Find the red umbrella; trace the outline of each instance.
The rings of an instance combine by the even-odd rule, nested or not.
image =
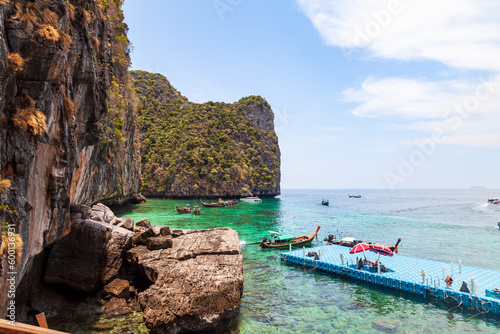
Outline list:
[[[393,252],[390,249],[390,248],[382,244],[372,244],[370,250],[371,251],[372,251],[379,254],[379,259],[381,254],[385,256],[393,256]]]
[[[365,243],[359,243],[354,246],[353,246],[349,252],[351,254],[353,254],[363,252],[371,249],[371,246],[369,244]],[[365,258],[366,260],[366,255]]]

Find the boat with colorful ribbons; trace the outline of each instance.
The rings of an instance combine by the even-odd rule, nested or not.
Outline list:
[[[316,232],[311,234],[295,237],[289,234],[285,235],[281,235],[277,232],[272,231],[268,231],[271,235],[271,240],[267,240],[267,238],[263,238],[262,242],[260,244],[260,249],[267,248],[287,248],[291,246],[297,246],[310,244],[313,240],[315,236],[317,240],[317,234],[320,228],[318,225]]]

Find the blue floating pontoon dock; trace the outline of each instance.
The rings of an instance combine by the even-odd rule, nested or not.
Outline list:
[[[421,296],[449,301],[455,301],[459,305],[464,305],[482,312],[500,314],[500,294],[496,294],[493,289],[500,289],[500,272],[455,264],[415,258],[396,254],[392,257],[381,256],[380,261],[388,271],[379,274],[378,271],[365,265],[362,270],[357,269],[356,259],[364,259],[365,255],[368,260],[374,261],[379,257],[375,253],[368,251],[363,254],[349,254],[350,247],[330,245],[296,250],[281,254],[281,260],[359,280],[392,289],[404,291]],[[459,291],[463,281],[467,283],[470,293]],[[313,257],[309,257],[306,253],[312,251],[318,253],[320,258],[316,261]],[[450,288],[444,280],[448,275],[454,280]]]

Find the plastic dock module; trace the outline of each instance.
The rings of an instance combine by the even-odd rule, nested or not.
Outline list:
[[[288,262],[305,266],[382,286],[392,289],[404,291],[429,298],[454,301],[459,305],[464,305],[482,312],[500,314],[500,294],[493,289],[500,289],[500,272],[460,265],[461,263],[449,263],[415,258],[395,254],[391,257],[381,255],[379,260],[387,271],[379,273],[375,266],[363,265],[363,270],[359,270],[356,261],[365,257],[373,263],[378,259],[379,255],[367,250],[362,254],[349,254],[350,247],[331,245],[289,251],[281,254],[281,260]],[[311,251],[319,254],[319,261],[307,255]],[[470,292],[463,292],[459,290],[465,281]],[[453,280],[451,286],[446,285],[445,280],[449,275]]]

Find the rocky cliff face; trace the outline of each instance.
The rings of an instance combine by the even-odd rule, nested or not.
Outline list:
[[[139,189],[140,175],[133,95],[128,82],[128,42],[119,0],[106,1],[60,0],[30,1],[22,0],[0,0],[0,183],[8,187],[0,187],[0,220],[13,224],[24,241],[23,254],[20,265],[17,269],[18,283],[30,268],[32,259],[45,247],[69,232],[69,203],[74,202],[90,204],[97,202],[118,203],[126,200]],[[5,289],[5,275],[1,275],[0,316],[4,317]],[[2,273],[5,273],[6,263],[2,257]]]
[[[206,197],[211,198],[249,196],[273,197],[280,194],[280,153],[277,136],[274,130],[274,115],[268,102],[259,96],[245,97],[234,103],[209,102],[201,104],[191,103],[173,87],[163,75],[133,70],[132,75],[137,95],[140,100],[140,114],[139,121],[142,134],[142,153],[143,195],[176,198]]]

